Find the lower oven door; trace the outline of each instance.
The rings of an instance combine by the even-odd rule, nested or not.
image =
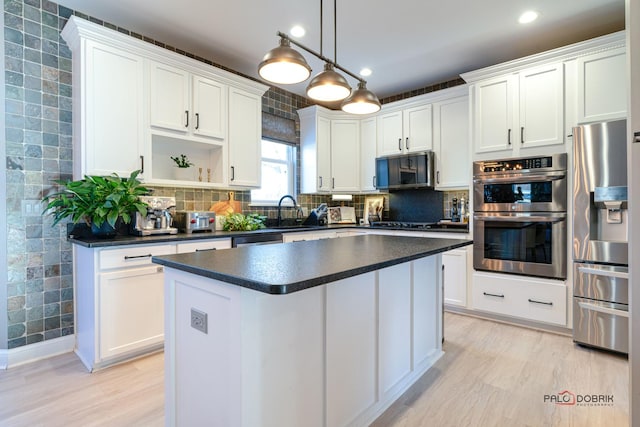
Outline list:
[[[573,325],[573,339],[575,342],[628,354],[629,342],[628,338],[629,330],[629,320],[628,305],[612,303],[576,297],[574,297],[574,301],[573,314],[574,318]]]
[[[474,218],[474,242],[473,247],[474,269],[479,270],[519,274],[549,278],[566,279],[567,261],[567,218],[566,213],[513,213],[509,212],[501,213],[495,213],[475,213]]]

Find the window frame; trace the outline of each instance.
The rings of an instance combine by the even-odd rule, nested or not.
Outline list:
[[[267,161],[267,162],[286,165],[289,167],[288,188],[290,192],[284,194],[290,194],[295,197],[297,193],[296,177],[297,173],[297,158],[298,146],[287,142],[263,137],[261,140],[261,153],[263,153],[262,146],[264,142],[274,143],[283,145],[287,147],[287,160],[278,159],[269,157],[265,157],[261,154],[260,162],[261,168],[261,188],[264,183],[262,167],[263,162]],[[252,189],[250,206],[277,206],[279,200],[274,200],[254,199],[254,191],[259,189]],[[285,199],[282,204],[282,206],[293,206],[293,202],[289,199]]]

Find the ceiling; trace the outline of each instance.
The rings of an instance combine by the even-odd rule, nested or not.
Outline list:
[[[362,67],[370,67],[374,73],[367,78],[369,89],[382,98],[457,78],[459,74],[624,29],[625,0],[448,0],[399,0],[395,1],[341,0],[337,2],[337,63],[357,74]],[[320,0],[116,0],[58,0],[59,4],[203,57],[257,79],[257,66],[266,52],[278,45],[277,31],[288,32],[294,24],[302,25],[308,33],[297,41],[316,51],[320,51]],[[323,54],[333,59],[333,1],[324,0]],[[534,9],[540,13],[539,19],[528,25],[517,24],[517,17],[526,9]],[[313,69],[312,75],[322,71],[322,64],[314,57],[299,49]],[[303,96],[307,82],[280,87]],[[356,81],[346,76],[353,88]]]

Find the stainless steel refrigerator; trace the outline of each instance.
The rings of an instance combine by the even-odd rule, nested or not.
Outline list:
[[[629,312],[628,285],[628,244],[626,119],[579,126],[574,128],[573,234],[572,238],[574,275],[573,296],[573,339],[577,343],[628,354]]]

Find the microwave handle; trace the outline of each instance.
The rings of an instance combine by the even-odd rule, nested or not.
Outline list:
[[[525,216],[503,215],[491,215],[487,216],[481,215],[474,215],[475,220],[484,221],[488,220],[493,221],[516,222],[547,222],[551,223],[560,222],[566,220],[565,216],[558,217],[546,216]]]
[[[563,171],[559,171],[557,172],[551,172],[543,174],[521,174],[513,176],[500,177],[490,178],[474,178],[473,183],[507,183],[530,182],[536,182],[553,181],[565,178],[567,173]]]

